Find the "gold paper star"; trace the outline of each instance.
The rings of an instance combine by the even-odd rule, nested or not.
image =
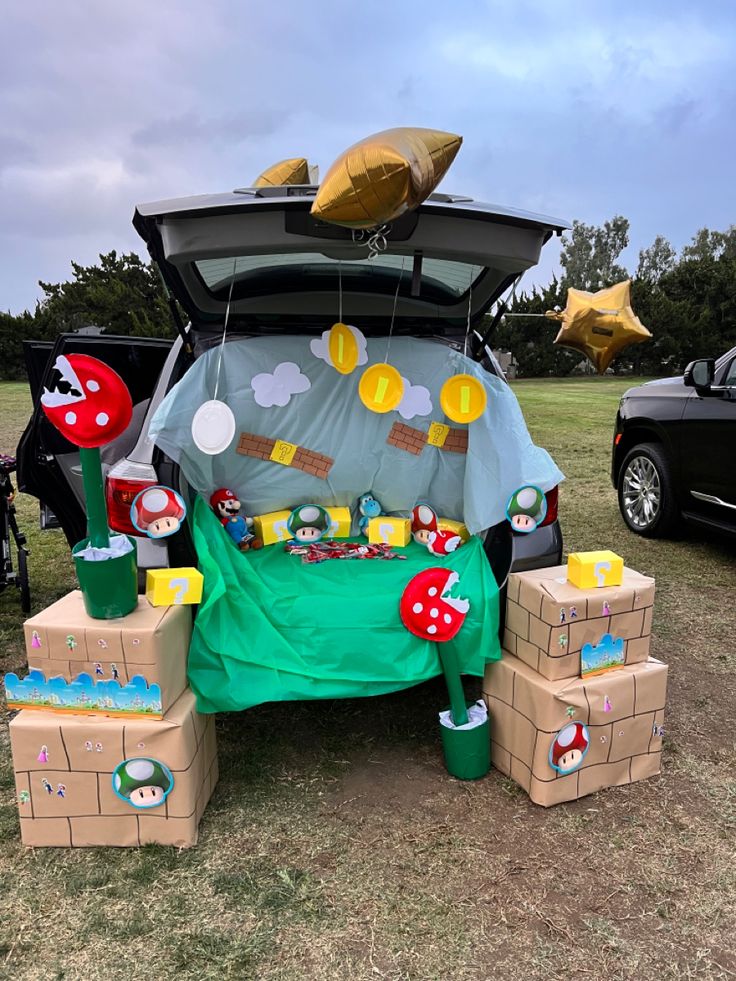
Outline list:
[[[611,362],[624,347],[650,339],[652,335],[633,312],[630,297],[630,279],[593,293],[569,288],[566,309],[560,313],[548,311],[546,315],[552,319],[560,319],[562,324],[554,343],[579,351],[591,361],[599,374],[603,374]]]

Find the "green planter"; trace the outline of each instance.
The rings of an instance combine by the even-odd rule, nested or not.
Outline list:
[[[76,572],[83,595],[86,612],[91,617],[97,619],[115,619],[125,616],[137,606],[138,592],[136,553],[136,542],[131,538],[133,549],[125,555],[101,561],[88,561],[77,557],[77,553],[83,550],[89,543],[89,539],[85,539],[74,546],[72,552]]]
[[[490,768],[490,719],[486,719],[482,724],[471,729],[450,729],[440,723],[441,734],[446,768],[451,775],[462,780],[476,780],[486,775]]]

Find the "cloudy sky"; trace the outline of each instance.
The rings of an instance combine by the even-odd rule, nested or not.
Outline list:
[[[373,0],[315,0],[311,3],[148,0],[3,3],[3,52],[0,69],[0,308],[16,312],[36,304],[38,282],[68,279],[71,259],[88,264],[101,252],[139,248],[130,220],[136,202],[242,187],[276,159],[304,155],[325,169],[337,153],[362,136],[395,125],[425,125],[461,133],[466,141],[442,187],[489,201],[596,224],[619,212],[632,220],[632,242],[626,258],[635,267],[637,252],[661,232],[679,248],[701,227],[724,228],[736,221],[734,179],[736,96],[736,6],[731,0],[611,2],[607,0]],[[553,245],[536,276],[544,281],[556,263]]]

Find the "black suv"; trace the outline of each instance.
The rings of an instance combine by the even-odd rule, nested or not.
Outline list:
[[[705,359],[691,362],[683,376],[653,381],[628,390],[622,398],[617,415],[612,454],[612,481],[618,492],[619,507],[625,522],[632,531],[647,537],[662,537],[673,531],[682,518],[721,532],[736,533],[736,347],[718,359]]]

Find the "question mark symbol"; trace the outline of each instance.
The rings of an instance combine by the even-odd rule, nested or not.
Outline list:
[[[389,523],[381,523],[379,526],[379,536],[381,537],[382,543],[389,544],[391,534],[393,530],[393,526]]]
[[[273,528],[274,533],[279,540],[284,540],[288,537],[287,524],[286,519],[280,519],[274,523]]]
[[[178,578],[174,579],[171,579],[169,583],[171,590],[175,592],[174,605],[182,605],[189,588],[189,581],[185,578]]]
[[[595,564],[594,569],[594,575],[596,578],[598,587],[602,587],[606,585],[606,579],[605,572],[611,570],[611,563],[608,561],[600,561]]]

